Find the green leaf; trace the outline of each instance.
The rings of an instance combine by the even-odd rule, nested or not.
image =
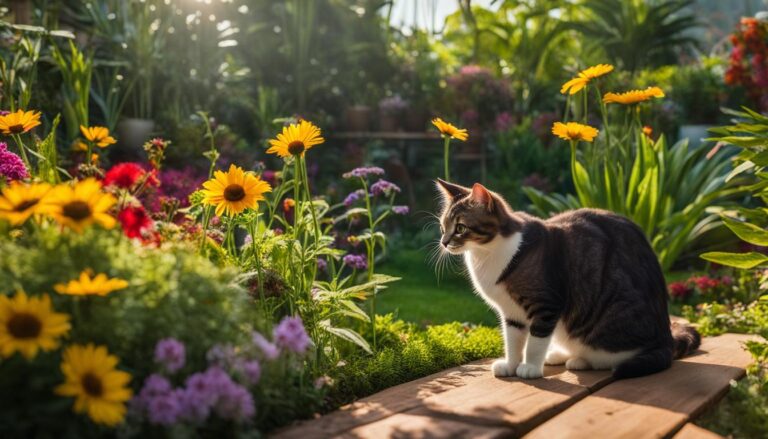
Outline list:
[[[762,246],[768,246],[768,232],[762,228],[753,224],[735,219],[723,215],[722,219],[725,225],[741,239],[752,244]]]
[[[731,171],[727,176],[725,180],[727,182],[738,175],[755,167],[755,163],[749,160],[742,163]]]
[[[360,347],[369,353],[372,353],[370,346],[362,336],[353,330],[346,328],[339,328],[331,326],[330,321],[324,320],[319,323],[319,326],[326,331],[340,338],[353,343]]]
[[[756,252],[742,253],[716,252],[708,252],[699,256],[705,260],[727,266],[744,269],[750,269],[755,267],[768,261],[768,257],[764,254]]]
[[[339,301],[342,305],[346,307],[349,313],[345,313],[349,316],[366,322],[370,322],[370,318],[368,314],[364,311],[352,301],[347,299],[344,299]]]

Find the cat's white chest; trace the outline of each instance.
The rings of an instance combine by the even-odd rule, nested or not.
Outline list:
[[[473,285],[475,289],[489,305],[497,309],[501,316],[506,319],[513,319],[520,322],[528,323],[525,312],[513,299],[503,283],[497,283],[499,278],[519,249],[522,239],[521,232],[506,238],[498,236],[491,242],[481,247],[476,247],[467,251],[464,256]]]

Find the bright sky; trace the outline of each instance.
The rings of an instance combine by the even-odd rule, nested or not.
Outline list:
[[[432,29],[440,29],[446,16],[450,15],[458,9],[458,0],[395,0],[392,15],[392,24],[399,26],[410,27],[415,23],[419,28]],[[485,7],[489,7],[493,0],[473,0],[473,4],[479,5]]]

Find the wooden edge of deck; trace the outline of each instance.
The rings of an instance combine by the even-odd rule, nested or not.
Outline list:
[[[691,423],[687,423],[674,436],[673,439],[724,439],[724,437],[718,434],[703,428]]]

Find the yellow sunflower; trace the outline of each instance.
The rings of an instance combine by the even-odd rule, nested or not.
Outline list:
[[[284,158],[291,156],[303,156],[305,151],[325,141],[321,134],[321,130],[309,121],[302,120],[295,124],[291,124],[283,128],[282,133],[278,134],[276,139],[269,140],[271,146],[266,153],[273,153]]]
[[[107,275],[102,273],[92,277],[88,269],[80,273],[79,279],[70,281],[65,284],[61,283],[54,285],[54,290],[61,294],[72,295],[92,295],[105,296],[114,291],[126,288],[128,286],[128,282],[122,279],[116,278],[109,279]]]
[[[14,181],[8,186],[2,189],[0,196],[0,218],[6,219],[13,225],[19,225],[24,223],[31,216],[41,212],[43,206],[47,195],[51,189],[50,185],[46,183],[28,184],[22,183],[18,181]]]
[[[563,95],[567,93],[573,95],[586,87],[590,80],[600,77],[613,71],[614,67],[608,64],[599,64],[581,71],[577,76],[563,84],[560,91]]]
[[[133,395],[128,385],[131,378],[130,374],[116,369],[119,360],[116,356],[110,355],[105,346],[85,345],[72,345],[64,351],[61,369],[65,377],[66,381],[55,389],[56,394],[75,398],[74,412],[85,413],[96,423],[113,426],[123,422],[126,412],[126,403]]]
[[[582,140],[591,143],[598,134],[598,130],[593,127],[573,122],[561,123],[563,122],[555,122],[552,127],[552,133],[564,140],[577,141]]]
[[[80,126],[81,132],[86,139],[102,149],[108,146],[116,143],[116,139],[110,135],[108,128],[100,126],[96,126],[90,127]]]
[[[40,112],[30,111],[25,111],[20,109],[17,111],[0,117],[0,131],[6,135],[26,133],[35,127],[41,124],[40,119]]]
[[[449,123],[444,121],[440,118],[436,118],[432,120],[432,124],[439,130],[442,135],[448,137],[456,139],[463,141],[466,141],[468,137],[468,131],[465,129],[460,129],[453,125]]]
[[[625,105],[633,104],[649,100],[652,98],[661,98],[665,96],[664,92],[658,87],[653,86],[643,90],[632,90],[622,93],[606,93],[603,98],[603,103],[617,103]]]
[[[107,212],[116,203],[116,199],[113,195],[102,192],[102,185],[97,179],[89,178],[78,182],[74,186],[62,185],[55,187],[49,194],[45,208],[46,213],[50,214],[57,222],[64,226],[71,228],[79,233],[86,227],[94,223],[98,223],[106,228],[112,228],[116,223],[116,219]]]
[[[259,201],[266,199],[263,194],[272,190],[269,184],[251,173],[246,173],[243,169],[232,164],[227,172],[216,171],[213,178],[203,183],[204,204],[216,206],[215,214],[220,216],[225,213],[232,215],[238,214],[249,208],[256,208]]]
[[[57,348],[59,344],[58,339],[70,330],[69,315],[62,313],[57,313],[52,309],[50,297],[46,295],[39,297],[27,297],[26,293],[19,291],[13,298],[0,294],[0,355],[6,358],[11,356],[18,351],[29,360],[35,357],[40,349],[44,351],[50,351]]]

